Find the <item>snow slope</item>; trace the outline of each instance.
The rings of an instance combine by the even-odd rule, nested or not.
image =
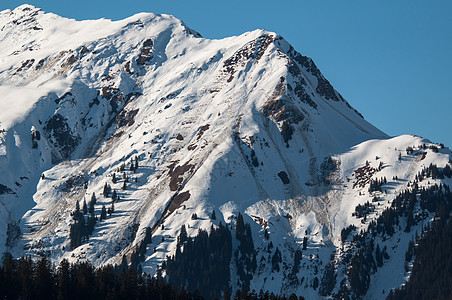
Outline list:
[[[440,168],[449,163],[450,151],[446,149],[436,152],[427,149],[424,159],[406,153],[406,147],[432,143],[427,140],[412,136],[389,137],[370,124],[342,98],[322,75],[312,60],[299,54],[278,34],[259,30],[220,40],[207,40],[172,16],[142,13],[120,21],[100,20],[75,21],[44,12],[30,5],[0,12],[0,89],[1,93],[0,130],[0,201],[0,251],[10,251],[16,255],[49,256],[53,261],[87,259],[95,264],[120,263],[123,256],[128,256],[143,239],[147,228],[152,228],[153,243],[148,245],[143,270],[152,274],[167,255],[175,252],[176,236],[184,223],[190,236],[195,236],[200,228],[207,229],[222,222],[234,225],[234,219],[240,211],[252,226],[257,254],[263,257],[269,242],[262,236],[265,228],[270,232],[270,240],[281,249],[287,267],[275,274],[267,262],[259,266],[250,285],[254,290],[265,289],[279,293],[292,291],[312,298],[320,296],[312,283],[332,257],[341,260],[340,230],[352,224],[362,229],[367,225],[351,215],[356,206],[372,200],[374,195],[367,192],[369,178],[399,176],[387,186],[387,194],[380,195],[382,205],[374,213],[375,218],[425,165],[435,162]],[[120,197],[114,204],[115,212],[97,224],[88,241],[70,250],[69,233],[76,202],[90,201],[93,192],[97,197],[94,214],[99,215],[103,205],[110,207],[112,199],[100,195],[107,182]],[[309,241],[296,284],[288,284],[286,279],[294,253],[306,235]],[[389,282],[377,272],[370,288],[372,294],[401,285],[405,277]],[[369,175],[364,186],[355,186],[354,171],[367,164],[376,170],[383,161],[383,168]],[[394,272],[403,272],[394,255],[386,266]],[[19,237],[13,234],[9,224],[18,224],[22,233]],[[411,233],[400,233],[400,239],[407,245]],[[130,169],[131,158],[140,165],[135,172]],[[216,210],[217,220],[210,220],[209,214]],[[231,283],[238,280],[231,267]],[[200,217],[194,221],[191,216],[195,213]]]

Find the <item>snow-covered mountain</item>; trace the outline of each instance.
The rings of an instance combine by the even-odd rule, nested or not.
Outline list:
[[[450,167],[451,151],[420,137],[406,135],[391,138],[366,121],[330,84],[311,59],[300,54],[276,33],[259,30],[220,40],[205,39],[173,16],[142,13],[120,21],[100,20],[76,21],[47,13],[28,4],[0,13],[0,235],[0,252],[8,251],[15,255],[48,256],[55,264],[65,257],[71,261],[87,259],[95,265],[118,264],[125,258],[131,263],[138,248],[145,249],[139,264],[146,273],[154,274],[167,257],[175,254],[181,226],[185,225],[188,236],[196,236],[199,230],[226,224],[234,233],[239,212],[251,226],[256,266],[247,270],[249,277],[245,280],[238,273],[240,255],[233,255],[230,262],[230,284],[233,290],[240,288],[299,294],[309,298],[336,297],[347,291],[358,296],[381,298],[392,288],[402,285],[411,273],[404,258],[409,242],[435,214],[418,203],[413,207],[414,223],[402,217],[391,234],[378,232],[371,239],[385,255],[381,266],[370,268],[365,290],[357,290],[349,264],[361,249],[353,237],[373,226],[403,191],[452,182],[447,176],[418,180],[432,163],[442,172]],[[71,231],[77,204],[83,212],[84,201],[89,205],[94,193],[96,200],[87,211],[100,218],[103,207],[111,211],[75,243]],[[240,243],[233,234],[232,250],[238,251]],[[112,214],[112,192],[117,196]],[[85,211],[84,222],[89,222],[90,213]]]

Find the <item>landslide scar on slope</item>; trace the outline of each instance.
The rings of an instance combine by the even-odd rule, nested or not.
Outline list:
[[[167,216],[171,215],[174,211],[180,207],[181,207],[182,203],[188,200],[190,197],[191,196],[189,191],[185,191],[185,192],[180,193],[175,196],[174,197],[169,206],[166,216]]]
[[[181,166],[178,166],[174,168],[175,163],[173,163],[170,167],[169,165],[170,170],[169,173],[170,177],[170,181],[169,186],[171,191],[177,191],[182,185],[183,180],[184,180],[183,176],[186,172],[190,172],[194,169],[194,165],[190,164],[188,162]]]

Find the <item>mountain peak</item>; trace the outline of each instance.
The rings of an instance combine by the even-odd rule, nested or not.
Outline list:
[[[17,7],[13,10],[13,12],[18,13],[22,12],[26,13],[30,13],[36,11],[40,11],[41,9],[34,6],[30,4],[24,4]]]
[[[335,90],[310,58],[302,55],[278,34],[259,29],[238,36],[215,40],[205,39],[171,15],[139,14],[121,21],[101,20],[76,21],[41,12],[39,18],[24,17],[20,27],[15,16],[2,14],[0,22],[8,24],[0,34],[0,87],[2,109],[0,113],[0,170],[9,170],[0,174],[0,252],[9,251],[16,255],[48,255],[55,264],[64,258],[72,261],[88,259],[96,266],[125,262],[136,264],[137,256],[144,271],[154,275],[168,257],[180,250],[177,238],[182,227],[190,237],[224,224],[235,230],[240,214],[248,225],[245,236],[254,240],[248,254],[239,254],[243,237],[232,244],[237,254],[230,261],[231,283],[257,290],[287,291],[316,296],[319,278],[331,279],[320,292],[328,296],[348,288],[347,256],[359,250],[344,236],[343,230],[365,231],[392,204],[396,195],[411,186],[432,162],[447,170],[451,152],[417,137],[407,136],[392,139],[369,123]],[[401,254],[395,250],[387,260],[401,275],[406,269],[396,264]],[[236,268],[244,265],[241,260],[255,261],[255,267],[248,265],[246,277]],[[420,223],[409,230],[398,233],[401,240],[406,242]],[[378,236],[377,240],[391,250],[392,237]],[[29,6],[20,6],[17,14],[40,11]],[[428,218],[430,214],[420,212],[416,218]],[[377,289],[389,289],[388,283],[381,283]]]

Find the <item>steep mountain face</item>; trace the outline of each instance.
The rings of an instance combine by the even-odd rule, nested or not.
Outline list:
[[[389,137],[363,119],[326,80],[311,59],[298,53],[278,34],[259,30],[220,40],[206,40],[171,15],[139,14],[121,21],[98,20],[78,21],[63,18],[28,5],[0,12],[0,88],[1,92],[0,139],[0,252],[8,251],[16,255],[47,256],[57,263],[65,257],[71,261],[87,259],[96,265],[128,263],[139,264],[146,273],[155,274],[166,258],[181,250],[178,238],[183,224],[189,237],[226,223],[232,234],[232,256],[229,262],[230,287],[300,294],[310,298],[349,295],[380,298],[391,289],[404,283],[411,272],[404,258],[410,241],[434,216],[434,212],[416,201],[410,211],[391,225],[395,232],[371,230],[395,206],[402,192],[414,189],[414,198],[420,198],[421,189],[442,183],[449,184],[450,150],[415,136]],[[238,213],[250,227],[253,249],[244,255],[242,241],[236,235]],[[352,265],[370,253],[378,262],[364,268],[367,272],[356,275]],[[426,168],[434,163],[443,176],[433,176]],[[245,255],[251,256],[252,265],[247,266]],[[418,180],[423,171],[428,179]]]

